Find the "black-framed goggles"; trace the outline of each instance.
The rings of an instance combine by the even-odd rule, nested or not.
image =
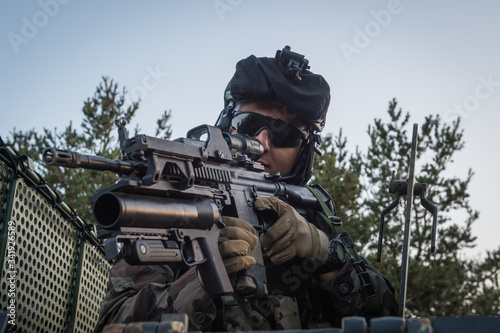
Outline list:
[[[299,147],[303,139],[307,139],[308,135],[307,132],[300,129],[285,120],[274,118],[253,112],[243,111],[238,111],[233,114],[231,122],[231,129],[241,134],[246,134],[253,137],[257,136],[261,131],[265,129],[268,131],[270,140],[275,147]]]

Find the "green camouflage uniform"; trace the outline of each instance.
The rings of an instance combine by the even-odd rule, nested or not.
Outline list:
[[[168,266],[132,266],[120,259],[110,271],[109,291],[102,305],[96,332],[100,332],[107,324],[152,321],[161,321],[164,315],[170,313],[183,313],[188,315],[190,330],[213,331],[239,331],[305,329],[332,327],[339,327],[343,316],[381,316],[396,315],[397,307],[394,296],[394,290],[387,280],[374,268],[367,264],[367,269],[379,300],[378,309],[368,310],[360,287],[360,280],[352,264],[349,255],[343,269],[335,272],[333,280],[318,282],[315,263],[307,259],[298,259],[282,265],[273,265],[265,255],[264,262],[266,267],[268,296],[258,301],[248,301],[236,293],[212,300],[206,293],[194,266],[175,280],[174,273]],[[329,234],[328,229],[317,227]]]

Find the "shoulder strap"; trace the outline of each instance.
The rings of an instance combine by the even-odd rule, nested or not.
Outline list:
[[[352,263],[359,277],[361,285],[361,289],[367,305],[367,315],[377,315],[379,312],[379,299],[373,284],[366,268],[365,262],[361,256],[356,251],[354,242],[342,226],[342,221],[339,217],[335,216],[323,199],[316,188],[306,185],[306,186],[317,199],[321,206],[322,210],[319,214],[324,221],[338,238],[343,241],[351,256],[353,261]]]

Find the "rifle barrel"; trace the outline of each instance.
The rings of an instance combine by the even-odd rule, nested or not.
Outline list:
[[[80,168],[101,171],[110,171],[119,174],[131,174],[134,170],[134,166],[131,162],[119,160],[113,160],[98,156],[87,155],[72,151],[58,149],[51,147],[45,149],[42,156],[43,160],[47,165],[60,166],[71,168]]]

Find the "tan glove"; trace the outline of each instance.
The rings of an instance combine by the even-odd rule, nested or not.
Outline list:
[[[290,260],[296,256],[302,258],[310,258],[318,261],[319,265],[325,263],[328,258],[328,245],[329,241],[327,235],[318,229],[304,218],[291,206],[275,197],[265,197],[256,199],[254,206],[258,212],[275,212],[278,218],[274,224],[262,234],[260,239],[262,246],[267,253],[274,264],[282,264]]]
[[[244,269],[248,269],[256,263],[256,259],[249,255],[250,251],[256,247],[258,243],[258,239],[256,231],[251,225],[240,219],[232,217],[223,216],[222,220],[226,225],[226,227],[220,230],[218,247],[226,269],[228,274],[234,273]]]

